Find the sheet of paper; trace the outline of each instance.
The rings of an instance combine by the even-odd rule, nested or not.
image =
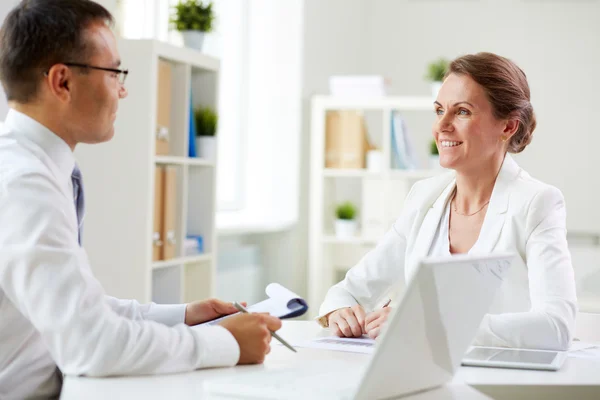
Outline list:
[[[278,317],[284,316],[290,313],[290,309],[288,307],[288,303],[292,300],[301,298],[301,297],[277,283],[272,283],[267,286],[265,291],[269,298],[265,300],[248,307],[248,311],[258,313],[265,312]]]
[[[571,344],[570,349],[569,347],[569,352],[579,351],[580,350],[592,348],[600,346],[600,343],[595,343],[587,342],[576,340],[574,340]]]
[[[572,343],[568,353],[568,356],[572,358],[595,359],[600,361],[600,343],[593,343],[577,341],[572,342]]]
[[[266,287],[265,291],[269,298],[277,299],[287,304],[290,301],[294,299],[300,299],[300,296],[281,285],[277,283],[271,283]]]
[[[375,351],[376,341],[365,336],[358,338],[342,338],[335,336],[330,336],[328,337],[323,337],[311,340],[294,342],[290,343],[292,346],[297,347],[311,348],[338,351],[370,354]],[[279,344],[276,340],[271,342]]]

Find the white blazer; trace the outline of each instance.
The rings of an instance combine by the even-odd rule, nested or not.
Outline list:
[[[574,275],[566,238],[566,214],[564,197],[558,189],[534,179],[507,154],[497,178],[477,244],[477,253],[510,252],[518,255],[496,297],[489,314],[485,316],[473,344],[493,346],[566,350],[573,336],[577,306]],[[448,173],[415,183],[406,199],[402,214],[374,249],[349,271],[343,281],[330,288],[320,309],[319,321],[324,327],[327,323],[325,316],[336,309],[361,304],[367,312],[379,307],[415,272],[420,259],[427,256],[446,204],[456,185],[455,172]]]

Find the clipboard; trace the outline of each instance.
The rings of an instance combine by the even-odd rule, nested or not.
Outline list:
[[[246,307],[249,312],[254,313],[268,313],[273,316],[283,319],[288,319],[303,315],[308,309],[307,302],[300,296],[281,285],[277,283],[272,283],[266,286],[265,292],[269,298],[262,301]],[[238,313],[222,317],[206,322],[200,325],[212,325],[217,323],[224,319]]]
[[[281,319],[293,318],[302,315],[309,309],[306,301],[298,295],[278,283],[271,283],[266,287],[265,292],[269,298],[246,308],[249,312],[262,313],[266,312]]]

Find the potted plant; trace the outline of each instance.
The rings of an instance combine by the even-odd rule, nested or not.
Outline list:
[[[442,84],[442,81],[445,75],[448,68],[449,64],[447,60],[443,58],[439,58],[437,61],[432,62],[428,65],[428,69],[425,78],[431,82],[432,98],[436,99]]]
[[[212,30],[214,21],[213,6],[212,1],[205,2],[201,0],[181,0],[178,4],[174,6],[175,10],[175,14],[171,21],[176,30],[181,31],[185,46],[193,48],[198,50],[202,50],[204,35]]]
[[[338,205],[336,208],[336,215],[335,230],[337,238],[349,238],[354,236],[356,232],[357,228],[357,223],[355,219],[356,215],[356,208],[353,203],[348,201]]]
[[[430,143],[429,156],[429,167],[433,169],[440,168],[439,153],[438,147],[435,139],[432,139]]]
[[[218,117],[215,111],[209,107],[199,107],[194,112],[196,128],[196,152],[199,157],[212,161],[216,160],[216,153],[217,149],[216,142],[216,137]]]

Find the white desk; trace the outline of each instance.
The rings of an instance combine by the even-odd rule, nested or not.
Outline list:
[[[203,391],[203,381],[213,378],[231,376],[233,380],[236,375],[247,371],[264,370],[267,377],[269,371],[279,368],[292,366],[305,369],[320,361],[340,360],[350,367],[363,365],[369,356],[364,354],[336,352],[303,348],[299,348],[296,354],[277,344],[273,344],[271,352],[263,365],[201,370],[189,373],[156,376],[108,378],[101,379],[77,377],[66,377],[60,400],[82,399],[114,399],[129,398],[152,399],[207,399],[216,397],[208,397]],[[497,399],[532,399],[541,398],[545,400],[558,399],[600,399],[600,361],[569,358],[560,372],[527,371],[503,369],[461,367],[450,386],[404,398],[408,400],[432,400],[443,399],[480,400],[492,398]],[[280,333],[285,338],[292,341],[330,335],[328,331],[321,329],[315,322],[293,321],[286,321]],[[478,390],[471,389],[469,385]]]

